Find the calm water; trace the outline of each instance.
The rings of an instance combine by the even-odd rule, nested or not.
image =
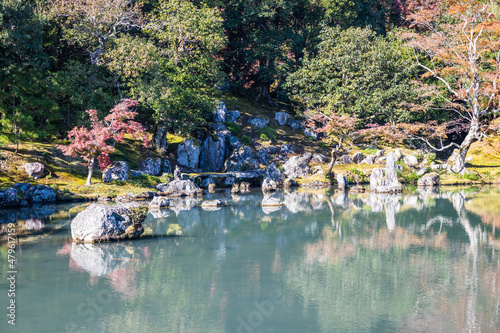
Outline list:
[[[263,195],[255,191],[235,198],[223,192],[212,197],[226,199],[229,205],[215,211],[205,211],[192,200],[179,202],[176,208],[149,215],[145,223],[146,232],[156,237],[136,241],[95,245],[76,245],[71,242],[70,221],[85,205],[47,206],[34,210],[0,211],[0,222],[17,221],[18,234],[23,234],[17,247],[18,271],[16,290],[17,318],[15,328],[7,324],[7,252],[3,238],[1,248],[0,302],[2,310],[0,332],[280,332],[500,332],[500,238],[496,229],[500,224],[500,190],[468,188],[430,193],[414,191],[400,196],[353,194],[347,196],[328,190],[279,193],[287,206],[265,210],[259,205]],[[184,235],[175,237],[165,236],[180,228]]]

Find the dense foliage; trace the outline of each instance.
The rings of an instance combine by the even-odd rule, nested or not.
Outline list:
[[[273,105],[279,99],[306,113],[357,117],[359,126],[384,126],[404,123],[455,122],[472,108],[489,113],[498,108],[497,80],[498,74],[498,6],[494,1],[478,0],[465,4],[457,0],[292,0],[102,0],[94,1],[44,0],[40,1],[0,0],[0,141],[63,138],[72,127],[85,125],[87,116],[84,110],[95,110],[100,118],[123,98],[139,101],[137,120],[149,131],[187,133],[206,123],[220,98],[217,88],[248,96],[257,102]],[[476,56],[477,76],[467,64],[467,42],[457,29],[464,20],[470,23],[465,27],[480,37]],[[476,79],[480,85],[477,103],[473,94],[467,95],[467,85],[472,86]],[[489,118],[485,117],[477,122],[482,127]]]

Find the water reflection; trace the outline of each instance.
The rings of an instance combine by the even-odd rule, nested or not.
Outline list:
[[[151,211],[143,226],[153,235],[163,236],[176,227],[183,231],[181,237],[155,237],[131,242],[104,244],[73,244],[66,239],[44,253],[34,245],[23,252],[33,256],[33,261],[59,262],[57,279],[62,279],[59,290],[53,290],[53,277],[44,282],[42,269],[25,265],[25,274],[38,282],[24,285],[26,295],[39,295],[43,288],[51,290],[50,295],[42,295],[52,301],[65,320],[75,322],[82,332],[134,332],[138,331],[197,332],[285,332],[343,332],[347,331],[394,332],[495,332],[500,326],[500,270],[498,237],[494,230],[498,224],[500,191],[493,189],[416,190],[402,195],[359,193],[354,194],[325,190],[300,190],[274,193],[285,205],[275,210],[266,210],[261,206],[262,194],[257,192],[235,195],[217,193],[211,198],[225,200],[229,204],[214,211],[205,211],[197,198],[176,200],[170,210]],[[69,293],[72,300],[85,301],[89,293],[97,293],[104,288],[111,288],[115,298],[101,310],[91,326],[79,314],[75,307],[57,307]],[[283,302],[274,304],[269,296],[278,291],[283,294]],[[37,321],[40,332],[55,321]],[[35,326],[24,323],[21,331],[30,332]],[[20,296],[25,304],[31,304],[27,296]],[[30,307],[30,312],[38,314],[40,309]]]

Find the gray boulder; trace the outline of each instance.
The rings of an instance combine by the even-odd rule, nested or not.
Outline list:
[[[79,243],[84,242],[89,243],[116,240],[131,239],[139,237],[144,231],[142,224],[146,216],[145,214],[133,214],[133,208],[129,208],[122,206],[108,206],[97,204],[92,204],[74,218],[71,224],[71,231],[73,240]]]
[[[398,161],[402,158],[402,154],[400,149],[398,148],[397,148],[394,153],[395,159],[397,161]]]
[[[437,186],[439,183],[439,174],[435,172],[433,172],[428,174],[427,174],[420,178],[417,183],[418,186]]]
[[[301,176],[305,176],[310,173],[310,167],[309,167],[307,159],[297,156],[292,156],[283,166],[284,170],[283,174],[287,177],[293,179],[297,178]]]
[[[292,146],[287,144],[283,144],[280,149],[280,152],[284,154],[292,154],[297,152],[297,150]]]
[[[197,194],[200,189],[195,185],[193,181],[189,180],[175,180],[171,182],[166,186],[159,187],[159,184],[156,188],[161,188],[161,194],[167,196],[193,196]]]
[[[283,126],[285,125],[290,117],[291,116],[287,113],[283,112],[276,112],[275,114],[275,118],[278,124],[278,125]]]
[[[37,185],[32,195],[31,200],[34,203],[42,203],[55,202],[56,200],[56,194],[55,190],[51,187],[44,185]]]
[[[239,119],[241,114],[239,110],[230,110],[232,111],[228,111],[227,115],[226,120],[230,122],[236,123],[237,119]]]
[[[295,130],[299,130],[304,128],[304,124],[303,121],[293,119],[293,120],[288,121],[287,125],[291,127],[291,128]]]
[[[161,192],[164,192],[168,187],[169,183],[162,183],[160,184],[159,184],[153,187],[158,191]]]
[[[339,158],[338,163],[343,164],[352,164],[353,162],[352,158],[351,157],[347,155],[344,155]]]
[[[214,116],[214,122],[219,123],[223,123],[226,121],[227,109],[227,108],[224,102],[222,101],[221,101],[218,107]]]
[[[20,197],[19,198],[20,191],[16,189],[12,188],[6,190],[0,191],[0,207],[12,207],[19,206],[21,202]]]
[[[361,161],[360,164],[366,164],[371,165],[375,163],[376,157],[377,156],[371,155],[368,156]]]
[[[385,151],[383,150],[377,150],[376,153],[376,158],[380,158],[384,155]]]
[[[34,179],[39,179],[44,177],[44,166],[42,163],[36,162],[34,163],[26,163],[24,167],[25,171],[28,175],[28,176],[33,178]]]
[[[182,165],[192,169],[197,168],[199,163],[200,155],[200,147],[194,144],[194,139],[186,139],[183,143],[179,144],[177,148],[177,162]]]
[[[384,176],[383,169],[378,168],[374,168],[372,171],[370,178],[370,189],[374,191],[380,186],[382,185],[384,180]]]
[[[168,208],[170,204],[170,199],[158,196],[156,197],[154,197],[152,201],[149,204],[149,208],[157,209],[162,208]]]
[[[252,148],[248,146],[243,146],[238,149],[234,150],[229,158],[225,161],[224,166],[224,170],[225,172],[230,171],[241,171],[244,164],[247,161],[252,158]]]
[[[227,139],[227,144],[229,149],[232,150],[238,149],[243,146],[242,145],[241,141],[236,137],[234,136],[229,136]]]
[[[212,136],[208,136],[208,138],[203,142],[202,147],[202,151],[200,161],[200,168],[205,172],[219,172],[223,170],[224,164],[225,146],[225,142],[224,137],[219,137],[218,140],[213,140]]]
[[[382,184],[375,188],[375,191],[379,193],[397,193],[402,191],[402,186],[399,182],[397,178],[397,174],[395,166],[395,159],[394,155],[391,151],[387,156],[386,163],[386,168],[385,179]]]
[[[201,183],[201,187],[205,189],[209,187],[210,184],[215,184],[215,182],[211,177],[207,177],[209,178],[202,179]]]
[[[354,154],[352,158],[352,161],[357,164],[361,163],[364,159],[365,158],[362,152],[358,152]]]
[[[137,171],[141,172],[139,173],[155,176],[159,175],[161,172],[162,163],[161,162],[161,158],[157,158],[155,159],[151,157],[147,157],[142,163],[139,167]]]
[[[310,160],[310,163],[317,164],[321,164],[326,163],[327,159],[328,158],[324,155],[320,154],[313,154]]]
[[[344,190],[348,188],[349,187],[348,184],[347,178],[342,174],[337,173],[336,177],[338,184],[338,188],[342,190]]]
[[[110,182],[114,180],[125,181],[129,179],[130,168],[129,167],[126,161],[115,161],[103,172],[102,177],[102,181],[105,182]]]
[[[416,172],[417,176],[421,177],[426,174],[429,170],[429,168],[428,167],[424,167],[422,168],[421,168]]]
[[[263,192],[265,193],[277,190],[279,185],[278,184],[277,182],[269,178],[264,178],[263,182],[261,187]]]
[[[271,158],[268,153],[266,149],[262,148],[261,148],[257,154],[257,157],[260,163],[264,165],[268,165],[271,159]]]
[[[263,176],[264,178],[268,178],[274,181],[278,182],[282,182],[283,180],[283,175],[279,168],[278,168],[274,162],[270,164],[266,169]]]
[[[249,120],[250,125],[259,129],[263,128],[268,126],[269,122],[269,120],[265,118],[255,117],[254,117]]]
[[[304,135],[309,138],[312,138],[314,140],[318,140],[319,136],[319,134],[317,132],[310,128],[306,128],[304,131]]]
[[[408,156],[404,156],[403,161],[406,165],[412,167],[417,165],[418,164],[418,160],[415,156],[411,155],[406,155]]]

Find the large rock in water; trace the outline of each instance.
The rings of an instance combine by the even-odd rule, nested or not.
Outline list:
[[[282,182],[283,180],[283,175],[279,168],[278,168],[274,162],[267,167],[263,175],[264,179],[268,178],[274,181],[278,182]]]
[[[347,179],[343,174],[339,174],[339,172],[336,177],[337,179],[338,184],[338,188],[341,190],[344,190],[348,188],[349,187]]]
[[[56,194],[55,190],[51,187],[44,185],[37,185],[33,192],[31,199],[32,203],[40,203],[55,202],[56,200]]]
[[[36,162],[34,163],[26,163],[24,167],[25,170],[29,177],[31,177],[34,179],[39,179],[44,177],[44,166],[42,163]]]
[[[157,158],[155,159],[151,157],[149,157],[145,159],[137,170],[138,171],[143,174],[145,174],[155,176],[159,175],[161,173],[161,169],[162,163],[161,158]]]
[[[102,177],[103,182],[110,182],[113,180],[117,180],[124,181],[129,179],[129,175],[130,169],[126,161],[116,161],[104,171]]]
[[[200,153],[200,147],[194,144],[194,139],[186,139],[183,143],[179,144],[177,148],[177,162],[182,165],[192,169],[197,168],[199,163]]]
[[[374,191],[376,191],[377,187],[382,185],[384,181],[384,178],[383,169],[378,168],[374,168],[370,176],[370,189]]]
[[[197,194],[200,189],[195,185],[193,181],[189,180],[175,180],[171,182],[165,187],[161,188],[162,195],[169,196],[193,196]]]
[[[146,214],[134,214],[134,208],[129,208],[121,206],[108,206],[97,204],[93,204],[77,215],[73,220],[71,224],[71,231],[73,240],[80,243],[85,242],[89,243],[138,238],[144,231],[141,223],[145,220]]]
[[[308,160],[306,158],[297,156],[292,156],[283,166],[284,170],[283,174],[289,178],[293,179],[297,178],[301,176],[305,176],[310,173],[310,168],[308,164]]]
[[[386,160],[385,179],[380,185],[375,188],[375,192],[382,193],[397,193],[402,191],[402,186],[397,179],[397,175],[395,163],[395,156],[391,151],[388,155]],[[371,185],[372,189],[373,189],[372,183]],[[372,173],[373,176],[373,170]]]

